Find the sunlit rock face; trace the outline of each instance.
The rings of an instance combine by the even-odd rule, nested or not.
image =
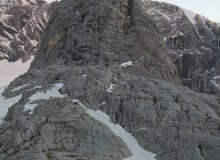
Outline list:
[[[215,79],[216,76],[220,74],[219,66],[220,48],[220,24],[212,22],[206,18],[202,16],[192,12],[167,3],[157,2],[153,1],[145,0],[143,4],[146,11],[157,26],[159,30],[163,37],[165,43],[167,47],[169,55],[173,60],[177,68],[179,76],[182,80],[183,84],[199,92],[213,93],[218,94],[220,88],[218,83],[219,79]]]
[[[22,97],[9,110],[4,119],[4,123],[0,127],[0,159],[11,160],[11,159],[66,160],[74,159],[79,160],[124,160],[128,159],[143,160],[147,157],[133,158],[134,153],[130,144],[131,136],[138,148],[145,151],[155,153],[157,160],[198,160],[205,159],[218,160],[220,156],[219,144],[220,140],[219,126],[220,122],[220,103],[218,97],[197,93],[178,84],[178,77],[175,67],[169,58],[158,29],[146,13],[141,0],[101,0],[63,0],[51,16],[45,31],[42,37],[38,52],[28,72],[12,82],[3,93],[6,101],[18,96]],[[116,131],[124,132],[128,139],[120,137],[123,136]]]

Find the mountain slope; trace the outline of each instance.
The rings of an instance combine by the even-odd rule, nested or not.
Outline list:
[[[183,84],[195,90],[200,92],[213,93],[219,93],[219,88],[214,77],[220,74],[219,66],[220,44],[220,25],[216,23],[212,22],[206,18],[202,16],[192,12],[167,3],[158,2],[146,0],[143,3],[143,4],[147,12],[158,27],[160,32],[163,36],[164,41],[166,44],[170,57],[172,57],[173,61],[176,65],[178,72]]]
[[[21,58],[25,61],[30,58],[30,56],[35,54],[37,49],[41,34],[43,31],[48,20],[48,16],[55,5],[54,3],[50,5],[46,4],[43,0],[5,0],[0,2],[0,59],[6,59],[10,61],[15,61]]]
[[[197,93],[187,88],[173,84],[178,82],[178,76],[174,66],[168,56],[155,25],[148,16],[140,0],[123,0],[113,1],[105,0],[101,1],[93,0],[63,0],[52,14],[42,38],[38,53],[33,62],[29,71],[12,82],[3,93],[1,98],[0,107],[8,108],[8,102],[13,102],[13,105],[6,114],[5,121],[0,127],[0,159],[35,159],[42,160],[49,159],[54,160],[58,159],[67,160],[71,159],[80,160],[120,160],[124,159],[145,160],[140,154],[136,154],[135,149],[149,155],[150,160],[154,159],[154,152],[157,160],[198,160],[207,159],[218,160],[219,153],[220,134],[219,130],[220,122],[220,102],[218,97]],[[16,103],[12,100],[19,98]],[[134,149],[131,144],[136,144]]]

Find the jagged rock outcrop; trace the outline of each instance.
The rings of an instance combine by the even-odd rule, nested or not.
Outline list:
[[[212,22],[206,18],[202,16],[192,12],[170,4],[146,0],[143,1],[143,5],[146,9],[146,11],[158,27],[160,32],[163,36],[164,41],[166,44],[170,57],[172,57],[173,61],[176,65],[180,77],[184,85],[188,86],[196,91],[210,93],[217,93],[220,88],[217,82],[216,76],[219,75],[218,63],[219,59],[220,51],[220,24]]]
[[[42,0],[1,0],[0,5],[0,60],[5,59],[11,61],[15,61],[21,58],[25,61],[32,55],[35,55],[41,35],[44,29],[52,10],[58,3],[47,4]]]
[[[20,100],[10,108],[4,122],[0,127],[0,159],[6,160],[13,159],[20,159],[83,160],[119,160],[132,156],[124,142],[116,136],[103,124],[88,115],[75,99],[79,100],[88,108],[94,110],[100,110],[110,115],[111,121],[122,126],[136,138],[139,143],[145,150],[153,152],[157,155],[157,160],[218,160],[220,151],[219,145],[220,141],[220,101],[218,97],[197,93],[185,87],[173,84],[178,82],[178,75],[169,57],[154,24],[146,14],[141,0],[121,0],[115,1],[105,0],[101,1],[93,0],[63,0],[51,16],[40,45],[39,51],[28,72],[13,81],[2,95],[10,99],[17,96],[22,96]],[[55,88],[57,83],[61,84],[59,88]],[[48,98],[49,92],[52,98]]]

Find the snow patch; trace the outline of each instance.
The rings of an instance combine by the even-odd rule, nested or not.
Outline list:
[[[35,57],[30,57],[32,58],[27,61],[28,62],[23,63],[21,59],[15,62],[9,62],[6,60],[1,60],[0,63],[0,86],[6,85],[10,83],[13,80],[20,75],[25,73],[28,70],[31,63],[34,58]]]
[[[7,36],[11,41],[13,39],[13,35],[8,32],[4,31],[2,32],[7,35]]]
[[[114,55],[114,52],[106,52],[107,55]]]
[[[129,66],[132,66],[133,64],[133,62],[131,61],[127,61],[129,62],[125,62],[120,65],[120,67],[125,67],[125,68]]]
[[[210,48],[202,46],[201,48],[206,51],[212,52],[211,51],[213,50]]]
[[[220,75],[218,75],[214,77],[215,80],[220,79]]]
[[[127,146],[132,156],[124,159],[125,160],[156,160],[155,155],[156,157],[156,155],[143,149],[139,144],[132,134],[129,133],[123,128],[119,125],[117,124],[113,124],[110,120],[109,116],[103,112],[101,111],[96,111],[89,109],[88,109],[78,100],[74,99],[73,101],[74,103],[78,103],[85,111],[86,113],[95,119],[106,125],[114,134],[122,139]]]
[[[58,1],[59,2],[61,0],[44,0],[49,3],[50,3],[54,1]]]
[[[29,102],[24,106],[24,111],[30,111],[30,114],[33,114],[33,111],[38,104],[34,103],[33,102],[37,100],[48,100],[53,97],[56,98],[63,98],[66,96],[61,94],[60,95],[59,89],[63,87],[63,83],[57,83],[53,85],[55,86],[50,90],[47,90],[45,93],[41,92],[37,92],[29,98]]]
[[[110,87],[106,90],[111,93],[114,92],[112,90],[118,86],[115,84],[110,84]]]
[[[38,43],[38,41],[34,40],[30,40],[30,44],[31,42],[32,46],[37,47]]]
[[[2,41],[1,44],[5,47],[6,47],[10,50],[12,50],[11,46],[10,48],[11,42],[12,41],[5,40],[7,41]]]
[[[7,114],[9,108],[15,104],[18,103],[19,100],[21,99],[22,95],[18,95],[18,96],[12,98],[6,99],[2,94],[7,87],[7,86],[5,87],[0,87],[0,125],[3,123],[4,119]]]
[[[41,89],[43,87],[38,85],[33,88],[26,90],[29,91],[37,89]]]
[[[80,12],[78,11],[76,11],[76,13],[79,17],[80,16]]]
[[[144,127],[139,129],[138,128],[137,132],[140,131],[149,129],[145,127]]]
[[[149,11],[148,9],[148,13],[152,15],[158,14],[164,17],[166,20],[171,21],[170,17],[162,12],[153,8],[152,7]]]
[[[220,88],[219,84],[217,84],[215,80],[211,80],[210,82],[218,89],[220,90]]]
[[[196,23],[195,18],[197,14],[191,11],[184,9],[183,10],[183,11],[188,19],[189,19],[190,22],[195,25]]]
[[[9,58],[9,56],[2,52],[0,52],[0,57],[4,57],[2,58],[6,57]]]
[[[28,87],[28,84],[24,84],[26,85],[23,85],[13,89],[12,92],[14,92],[22,89],[26,87],[27,85]]]

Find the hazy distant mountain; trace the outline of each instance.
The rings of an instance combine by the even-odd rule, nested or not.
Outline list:
[[[41,35],[45,27],[52,9],[54,8],[54,3],[50,4],[46,4],[43,0],[1,0],[0,3],[0,59],[6,59],[10,61],[15,61],[21,58],[25,61],[32,55],[35,55]]]
[[[173,60],[178,70],[179,76],[184,84],[189,87],[195,90],[200,92],[215,93],[219,93],[220,89],[220,85],[218,84],[220,72],[220,24],[211,21],[205,17],[171,4],[159,2],[149,1],[147,0],[143,2],[147,12],[153,21],[154,21],[163,37],[163,39],[167,47],[169,55]]]

